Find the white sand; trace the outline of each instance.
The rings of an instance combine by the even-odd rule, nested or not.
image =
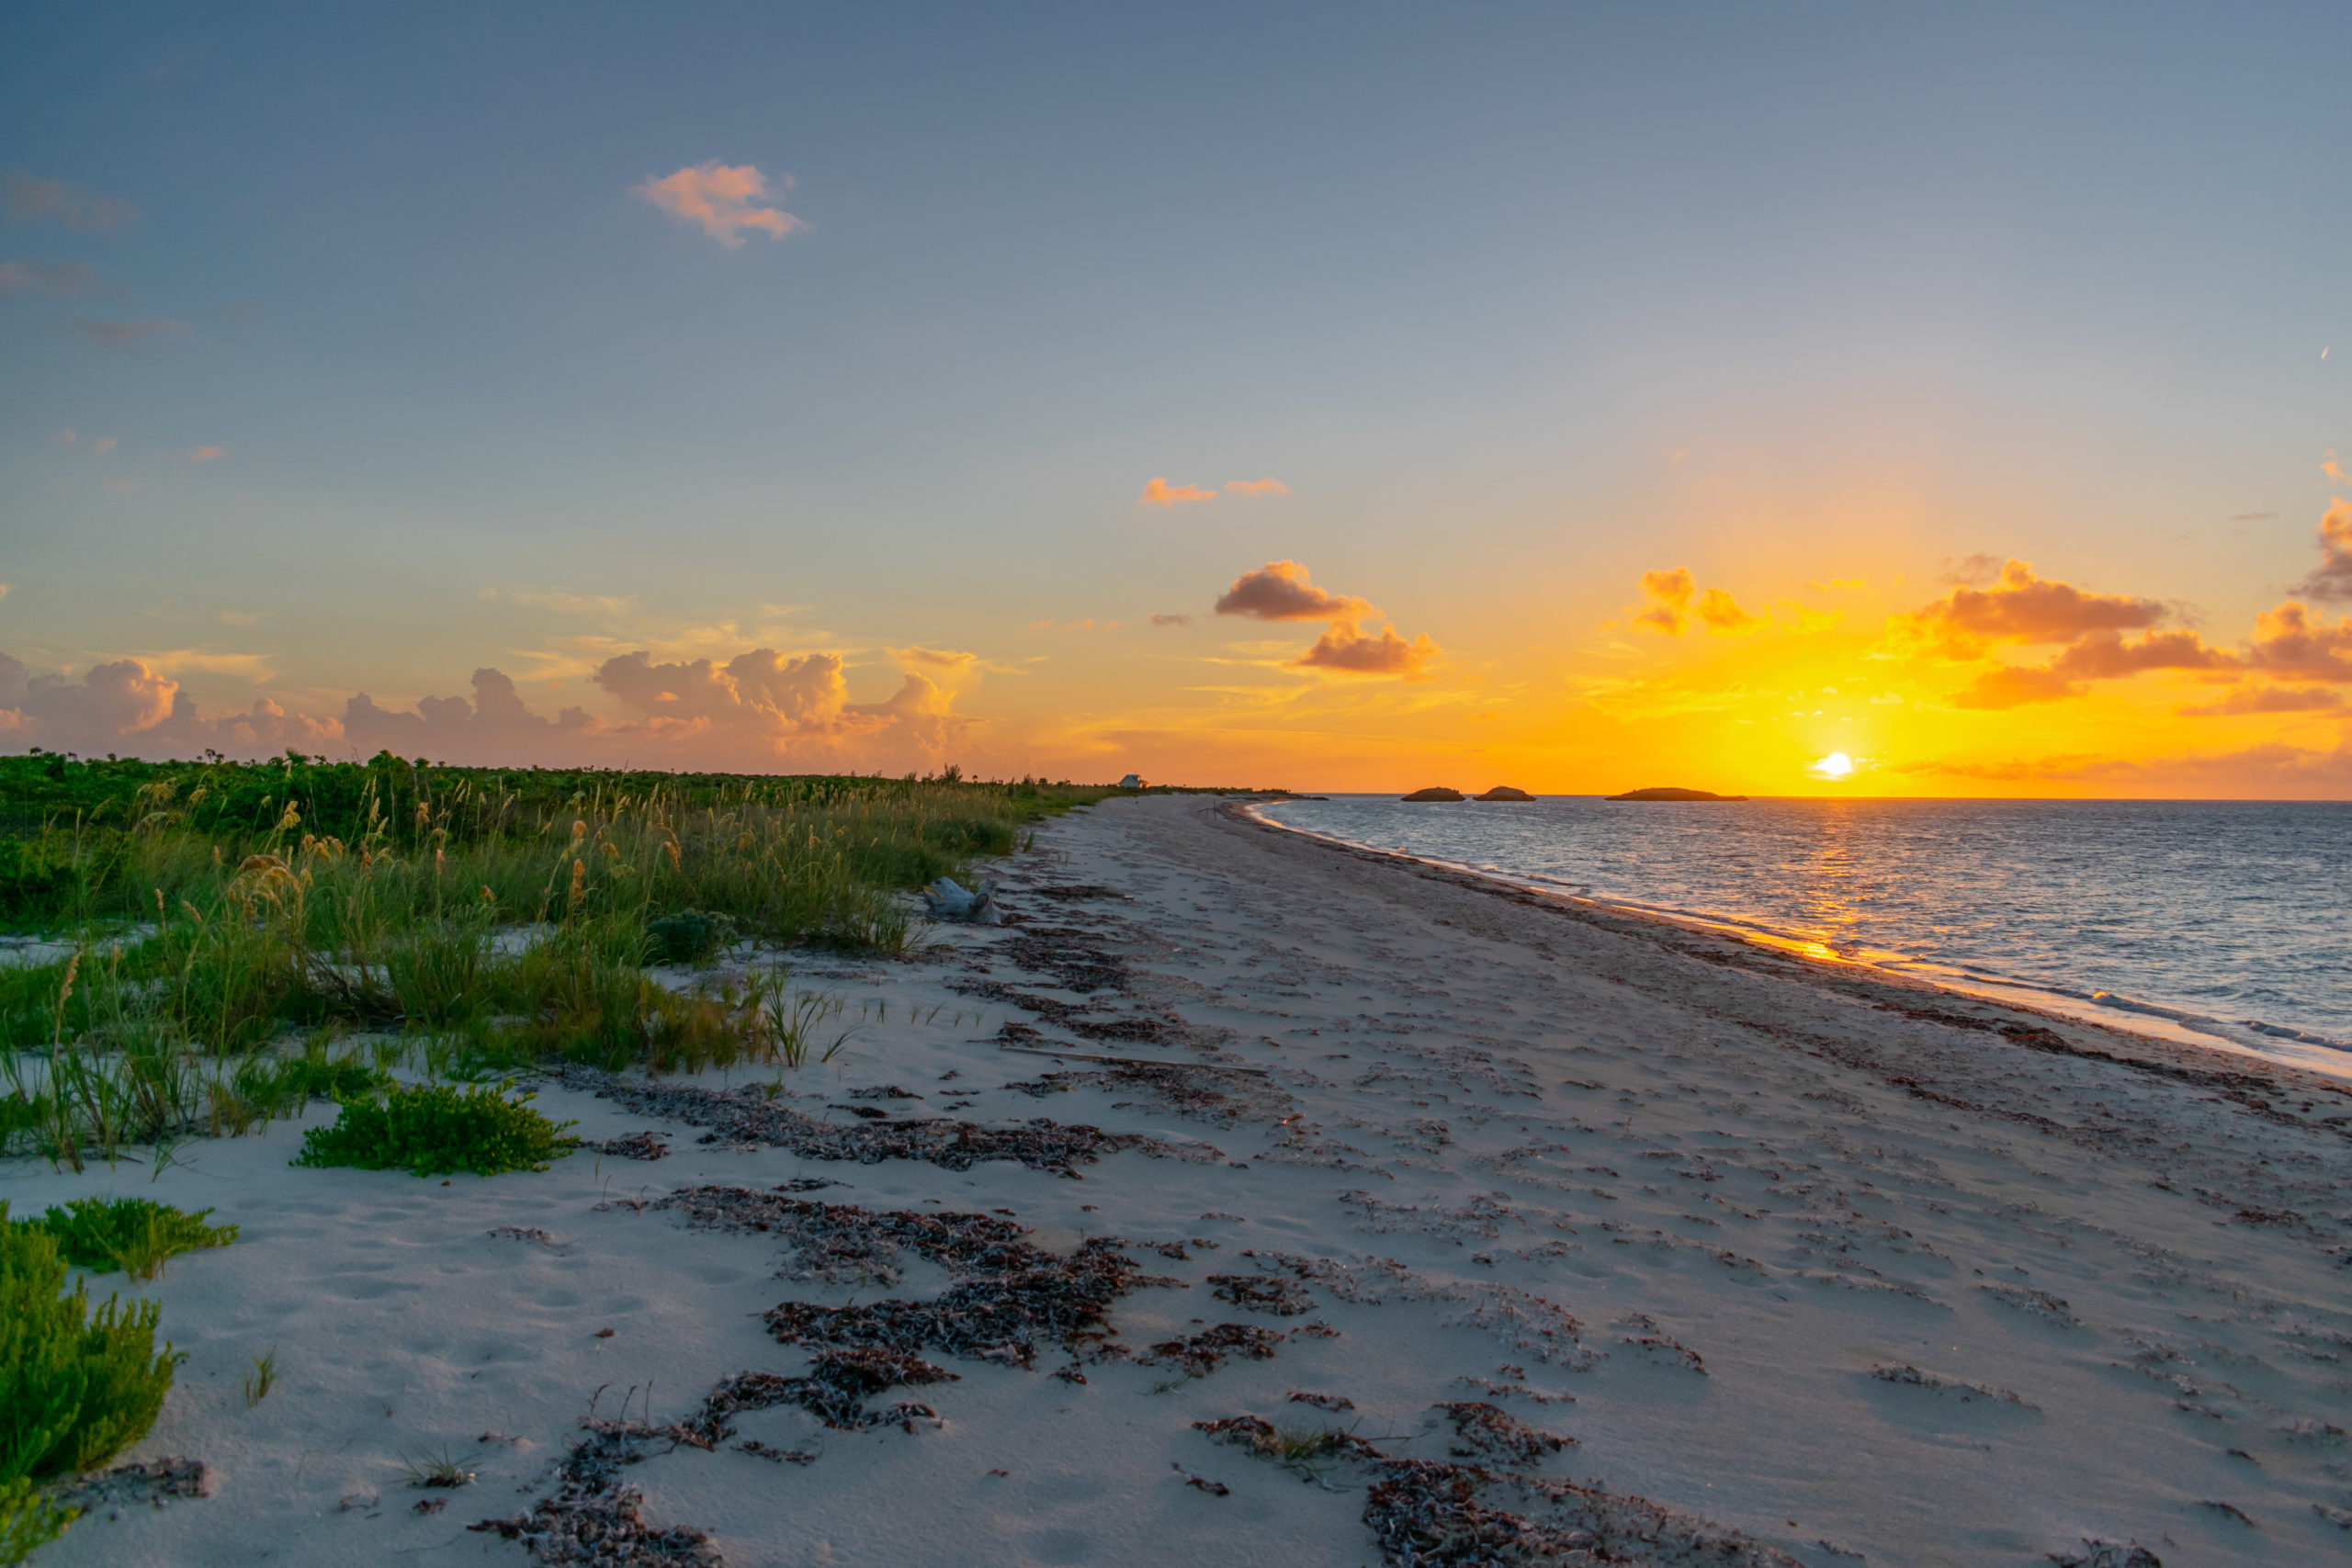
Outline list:
[[[1433,1404],[1482,1399],[1577,1445],[1522,1470],[1644,1497],[1808,1563],[2018,1563],[2133,1540],[2168,1564],[2316,1562],[2350,1557],[2352,1376],[2350,1097],[2321,1080],[1830,970],[1622,916],[1582,915],[1238,821],[1209,801],[1125,799],[1050,827],[1005,878],[1013,927],[952,933],[933,963],[807,962],[801,978],[889,1008],[831,1065],[788,1079],[792,1108],[849,1122],[847,1089],[897,1083],[924,1098],[871,1104],[1004,1126],[1038,1117],[1156,1136],[1177,1150],[1111,1153],[1073,1181],[1018,1165],[849,1164],[696,1145],[697,1131],[553,1087],[539,1103],[594,1138],[666,1130],[674,1156],[653,1164],[578,1153],[546,1172],[482,1179],[288,1168],[301,1126],[189,1146],[158,1178],[132,1164],[76,1177],[17,1160],[0,1178],[19,1215],[83,1193],[146,1193],[242,1225],[234,1247],[179,1258],[153,1291],[187,1363],[156,1430],[129,1456],[201,1459],[213,1496],[88,1516],[33,1561],[48,1564],[527,1562],[523,1546],[462,1527],[542,1499],[584,1413],[683,1417],[722,1376],[807,1366],[759,1317],[787,1298],[838,1303],[936,1293],[946,1271],[918,1261],[898,1285],[779,1280],[776,1237],[686,1228],[675,1213],[605,1203],[695,1186],[834,1179],[808,1198],[876,1209],[1012,1210],[1036,1244],[1066,1253],[1089,1235],[1217,1243],[1134,1258],[1194,1288],[1142,1290],[1115,1303],[1110,1325],[1130,1348],[1221,1323],[1334,1328],[1168,1389],[1170,1370],[1110,1360],[1066,1382],[1052,1351],[1029,1370],[924,1351],[962,1381],[878,1395],[934,1405],[944,1425],[829,1432],[788,1407],[741,1416],[738,1438],[822,1447],[807,1467],[656,1443],[628,1473],[653,1524],[707,1529],[729,1564],[1378,1562],[1360,1464],[1332,1464],[1315,1485],[1193,1430],[1193,1422],[1251,1412],[1287,1424],[1330,1419],[1286,1393],[1345,1396],[1357,1431],[1396,1457],[1449,1458]],[[1064,1066],[995,1040],[1001,1024],[1033,1025],[1042,1043],[1097,1055],[1266,1070],[1200,1082],[1232,1092],[1226,1121],[1189,1114],[1148,1090],[1081,1087],[1035,1099],[1002,1089]],[[1258,1316],[1210,1295],[1208,1275],[1254,1272],[1276,1253],[1324,1261],[1306,1317]],[[1125,963],[1126,988],[1074,993],[1019,964],[1091,947]],[[481,1476],[456,1493],[411,1487],[403,1461],[446,1450]],[[1047,1018],[949,988],[989,978],[1083,1010]],[[281,1382],[256,1408],[239,1393],[251,1356],[276,1349]],[[1159,1039],[1084,1038],[1072,1028],[1142,1017]],[[1619,1541],[1624,1562],[1697,1562],[1679,1546]],[[2031,1043],[1925,1015],[2049,1030]],[[1114,886],[1127,898],[1049,899],[1038,886]]]

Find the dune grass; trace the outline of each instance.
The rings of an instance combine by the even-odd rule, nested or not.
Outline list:
[[[239,1234],[236,1225],[206,1225],[210,1208],[191,1214],[153,1201],[132,1198],[107,1200],[91,1198],[69,1201],[62,1208],[50,1207],[41,1221],[17,1224],[37,1224],[54,1238],[66,1263],[101,1274],[118,1269],[144,1281],[159,1278],[168,1258],[188,1251],[230,1246]]]
[[[385,1066],[410,1046],[456,1053],[478,1075],[557,1058],[673,1070],[752,1059],[797,1066],[841,1046],[837,1000],[790,991],[778,962],[741,981],[682,992],[656,982],[650,964],[706,964],[737,940],[901,953],[915,932],[905,891],[1017,848],[1029,823],[1109,792],[1071,786],[937,779],[769,778],[432,768],[384,755],[367,764],[90,762],[38,754],[0,760],[0,923],[71,941],[72,950],[49,963],[0,966],[0,1151],[33,1150],[71,1167],[192,1135],[242,1135],[325,1097],[352,1102],[386,1088]]]

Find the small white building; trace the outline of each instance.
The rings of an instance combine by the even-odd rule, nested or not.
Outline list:
[[[1130,773],[1123,777],[1115,787],[1125,789],[1134,789],[1140,790],[1147,787],[1144,780],[1137,773]]]

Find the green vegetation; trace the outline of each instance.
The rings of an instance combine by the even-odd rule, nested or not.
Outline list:
[[[254,1372],[243,1380],[243,1392],[247,1408],[254,1407],[270,1393],[277,1380],[278,1371],[274,1347],[270,1351],[261,1356],[252,1358]]]
[[[686,996],[655,983],[649,964],[705,964],[739,939],[900,953],[913,935],[906,891],[1018,847],[1030,823],[1110,793],[1086,787],[938,778],[787,777],[451,769],[380,755],[368,763],[331,764],[290,754],[268,764],[91,761],[41,753],[0,759],[0,924],[73,944],[51,963],[0,966],[0,1151],[33,1150],[69,1166],[192,1135],[241,1135],[324,1096],[353,1102],[387,1083],[383,1067],[417,1051],[477,1077],[556,1055],[613,1066],[643,1060],[664,1071],[747,1058],[797,1062],[841,1044],[846,1030],[816,1039],[828,1001],[786,996],[779,968],[760,983]]]
[[[6,1202],[0,1200],[0,1562],[14,1562],[62,1529],[74,1515],[51,1504],[37,1489],[48,1483],[103,1465],[151,1429],[182,1357],[153,1345],[160,1307],[151,1301],[124,1309],[113,1296],[93,1313],[88,1304],[86,1280],[77,1279],[71,1293],[62,1292],[67,1263],[45,1225],[8,1222]]]
[[[192,1214],[143,1199],[104,1200],[93,1198],[71,1201],[62,1209],[51,1206],[40,1222],[15,1222],[28,1226],[37,1224],[53,1236],[66,1263],[102,1274],[119,1269],[143,1281],[158,1278],[167,1258],[190,1250],[226,1247],[236,1239],[236,1225],[207,1226],[208,1208]]]
[[[508,1100],[500,1089],[484,1086],[420,1085],[396,1089],[379,1100],[364,1099],[345,1103],[335,1125],[309,1130],[296,1165],[309,1167],[353,1167],[365,1169],[404,1168],[422,1178],[465,1170],[484,1178],[516,1169],[542,1170],[578,1142],[561,1135],[564,1130],[528,1106],[528,1093]]]

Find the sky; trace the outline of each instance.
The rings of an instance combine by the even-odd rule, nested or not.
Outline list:
[[[8,6],[0,29],[0,747],[144,756],[398,753],[475,763],[931,773],[1375,791],[1508,784],[1546,794],[1674,784],[1750,794],[2352,798],[2352,230],[2339,119],[2352,8],[2048,6]]]

